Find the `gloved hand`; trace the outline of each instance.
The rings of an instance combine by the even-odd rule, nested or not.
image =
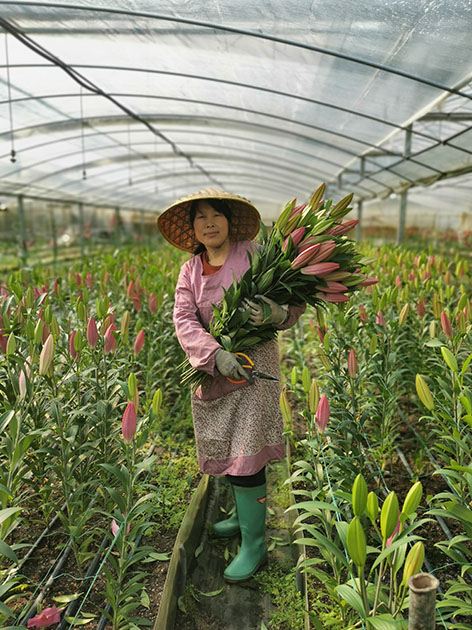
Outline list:
[[[251,314],[249,318],[250,323],[255,326],[260,326],[268,323],[276,326],[282,324],[288,316],[288,305],[278,305],[277,303],[263,295],[256,295],[255,298],[264,301],[270,307],[271,311],[270,317],[264,320],[264,314],[262,306],[258,303],[247,298],[243,300],[242,305],[244,309],[251,308]]]
[[[218,370],[223,376],[228,377],[236,381],[244,379],[251,384],[255,381],[254,380],[250,373],[243,368],[236,354],[226,351],[220,348],[215,351],[215,363]]]

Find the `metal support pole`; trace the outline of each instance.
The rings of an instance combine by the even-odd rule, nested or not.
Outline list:
[[[358,203],[358,222],[356,230],[356,237],[359,242],[362,238],[362,220],[363,202],[361,199]],[[361,180],[365,177],[365,158],[361,156],[360,161],[360,174]]]
[[[21,259],[23,265],[27,265],[27,258],[26,235],[24,217],[24,211],[23,196],[19,194],[17,198],[18,214],[19,240],[19,246]]]
[[[79,238],[81,255],[83,258],[85,254],[84,247],[84,220],[83,205],[81,202],[78,204],[79,218]]]
[[[407,190],[405,190],[401,193],[400,200],[400,205],[398,226],[397,237],[397,242],[398,244],[402,243],[404,239],[405,227],[406,223],[407,203]],[[412,125],[409,125],[406,130],[405,134],[404,157],[407,158],[411,155]]]
[[[428,573],[420,573],[410,577],[408,581],[409,593],[409,609],[408,630],[435,630],[435,609],[436,591],[439,585],[439,581],[435,577]]]
[[[57,230],[54,211],[54,208],[52,208],[51,213],[51,230],[53,245],[53,262],[55,266],[57,263],[58,246],[57,241]]]
[[[120,208],[117,206],[114,211],[115,211],[115,228],[114,232],[115,244],[118,246],[121,242],[121,221]]]
[[[357,214],[358,222],[356,229],[356,237],[359,242],[362,238],[362,218],[363,202],[362,200],[358,202],[358,210]]]

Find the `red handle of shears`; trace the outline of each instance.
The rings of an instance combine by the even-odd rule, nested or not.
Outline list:
[[[245,369],[252,370],[254,366],[254,362],[251,360],[249,356],[244,353],[240,352],[236,352],[235,354],[245,359],[246,363],[242,364],[242,367]],[[230,378],[231,377],[226,377],[227,380],[232,383],[237,384],[241,384],[247,382],[246,379],[238,380],[237,381]]]

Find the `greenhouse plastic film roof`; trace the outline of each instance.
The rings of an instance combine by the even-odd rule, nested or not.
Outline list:
[[[338,197],[353,191],[358,200],[367,200],[472,172],[472,5],[471,1],[373,0],[262,1],[139,1],[129,2],[0,2],[1,45],[0,50],[0,195],[26,195],[161,212],[175,197],[210,186],[248,196],[269,219],[293,196],[304,200],[321,181],[328,182],[330,195]]]

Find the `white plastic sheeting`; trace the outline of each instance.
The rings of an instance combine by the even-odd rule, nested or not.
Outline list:
[[[67,2],[0,2],[0,112],[0,193],[34,195],[159,212],[176,197],[201,188],[216,187],[248,196],[269,220],[278,213],[281,204],[293,196],[303,200],[322,181],[329,183],[329,194],[337,198],[354,190],[357,200],[383,198],[415,185],[424,185],[472,171],[472,2],[468,0],[267,0],[160,0],[81,1]]]

